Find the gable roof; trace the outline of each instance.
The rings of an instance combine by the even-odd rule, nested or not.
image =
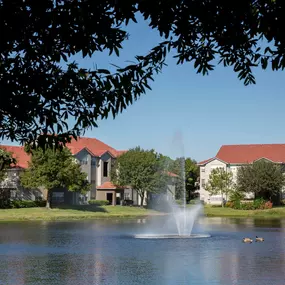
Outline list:
[[[206,160],[200,161],[202,162],[197,163],[197,165],[204,165],[211,161],[215,159],[215,157],[211,158],[210,158]]]
[[[30,159],[29,155],[25,152],[24,147],[18,146],[12,146],[4,145],[0,145],[0,148],[4,149],[8,152],[11,152],[13,157],[15,158],[17,162],[15,166],[12,165],[12,168],[18,167],[21,168],[26,168],[28,167],[28,163],[30,160]]]
[[[99,140],[92,138],[78,137],[77,141],[73,139],[70,143],[66,145],[70,150],[73,155],[74,155],[85,149],[93,156],[99,157],[108,152],[112,157],[116,157],[122,154],[127,151],[118,151],[115,149]],[[9,152],[13,152],[13,157],[17,159],[17,163],[16,167],[27,168],[28,166],[28,161],[30,161],[30,156],[25,152],[24,147],[20,146],[16,146],[0,145],[0,147],[5,149]]]
[[[217,157],[229,163],[236,163],[238,164],[251,163],[261,158],[267,159],[277,163],[285,163],[285,144],[248,144],[246,145],[223,145],[218,152],[216,156]]]
[[[242,145],[223,145],[219,150],[215,158],[226,162],[230,164],[243,164],[252,163],[257,160],[262,159],[266,159],[276,163],[285,163],[285,144],[246,144]],[[202,165],[207,164],[207,163],[213,159],[208,159],[197,164]]]
[[[79,137],[78,136],[77,140],[73,139],[70,143],[66,145],[71,151],[73,155],[85,148],[95,156],[101,157],[99,156],[101,156],[107,152],[109,152],[111,156],[116,157],[123,151],[118,151],[110,146],[95,138]]]

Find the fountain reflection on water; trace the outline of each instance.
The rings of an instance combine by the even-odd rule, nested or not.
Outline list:
[[[194,234],[192,233],[195,221],[203,214],[203,205],[199,202],[190,206],[187,205],[186,200],[186,190],[185,163],[184,150],[181,133],[176,136],[180,144],[180,148],[184,154],[179,158],[180,164],[180,173],[179,178],[182,181],[181,186],[181,202],[180,206],[175,200],[175,196],[174,198],[173,195],[169,195],[169,191],[167,189],[165,194],[160,194],[160,206],[170,212],[169,216],[163,228],[163,233],[158,234],[154,228],[150,229],[152,233],[150,234],[138,234],[134,236],[137,238],[205,238],[211,236],[207,234]],[[173,225],[174,222],[176,226],[176,233],[173,233],[169,230]]]

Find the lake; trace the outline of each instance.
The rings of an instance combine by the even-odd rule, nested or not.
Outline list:
[[[89,285],[93,284],[104,285],[140,285],[144,284],[151,285],[197,284],[206,285],[279,285],[284,284],[285,272],[285,220],[269,220],[210,218],[202,218],[196,223],[195,231],[209,233],[213,237],[202,239],[136,239],[131,235],[143,232],[151,224],[160,227],[164,222],[165,217],[155,217],[151,221],[147,219],[129,220],[103,220],[60,222],[44,222],[0,223],[0,285],[20,285],[24,284],[35,285]],[[265,237],[265,242],[248,244],[242,243],[242,237],[253,237],[257,236]]]

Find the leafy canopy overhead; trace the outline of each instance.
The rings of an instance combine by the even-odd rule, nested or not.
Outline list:
[[[167,182],[167,176],[159,159],[159,155],[152,150],[145,150],[138,147],[129,150],[117,158],[113,168],[112,167],[111,179],[113,183],[119,186],[128,186],[137,191],[141,198],[142,203],[145,196],[145,192],[150,193],[157,193],[165,189],[163,186],[165,186]]]
[[[49,191],[53,189],[65,187],[70,191],[75,191],[84,193],[90,189],[90,185],[87,180],[87,174],[81,171],[80,166],[73,157],[68,148],[64,148],[61,150],[47,149],[44,151],[41,149],[32,150],[31,159],[29,166],[21,175],[20,180],[22,185],[27,188],[36,188],[43,187]],[[47,203],[49,203],[49,193]],[[47,204],[48,208],[49,204]]]
[[[219,63],[233,68],[245,85],[255,83],[252,68],[260,65],[264,70],[269,66],[274,70],[283,69],[285,65],[285,35],[283,29],[285,22],[285,2],[281,0],[243,0],[239,1],[203,0],[108,0],[104,1],[82,0],[19,0],[15,1],[0,0],[0,85],[1,95],[0,118],[0,137],[23,142],[35,142],[38,138],[40,145],[66,142],[82,133],[86,128],[95,127],[97,120],[107,118],[110,112],[114,117],[137,99],[149,88],[154,75],[162,69],[168,54],[171,50],[177,59],[177,64],[192,62],[198,73],[207,74]],[[104,51],[118,55],[124,42],[128,39],[126,28],[130,21],[135,22],[140,13],[151,28],[157,30],[161,38],[161,43],[144,55],[138,55],[132,64],[117,68],[113,74],[108,69],[97,69],[87,70],[73,62],[72,56],[79,53],[84,57]],[[75,119],[75,125],[69,125],[65,122],[71,117]],[[62,67],[62,61],[66,61],[67,69]],[[48,142],[45,138],[50,134]]]

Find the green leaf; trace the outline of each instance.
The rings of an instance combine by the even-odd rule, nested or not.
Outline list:
[[[263,69],[266,69],[268,64],[268,59],[266,57],[262,57],[261,60],[261,65]],[[272,64],[273,66],[273,63]]]
[[[98,69],[97,71],[98,73],[111,74],[109,70],[103,69]]]

